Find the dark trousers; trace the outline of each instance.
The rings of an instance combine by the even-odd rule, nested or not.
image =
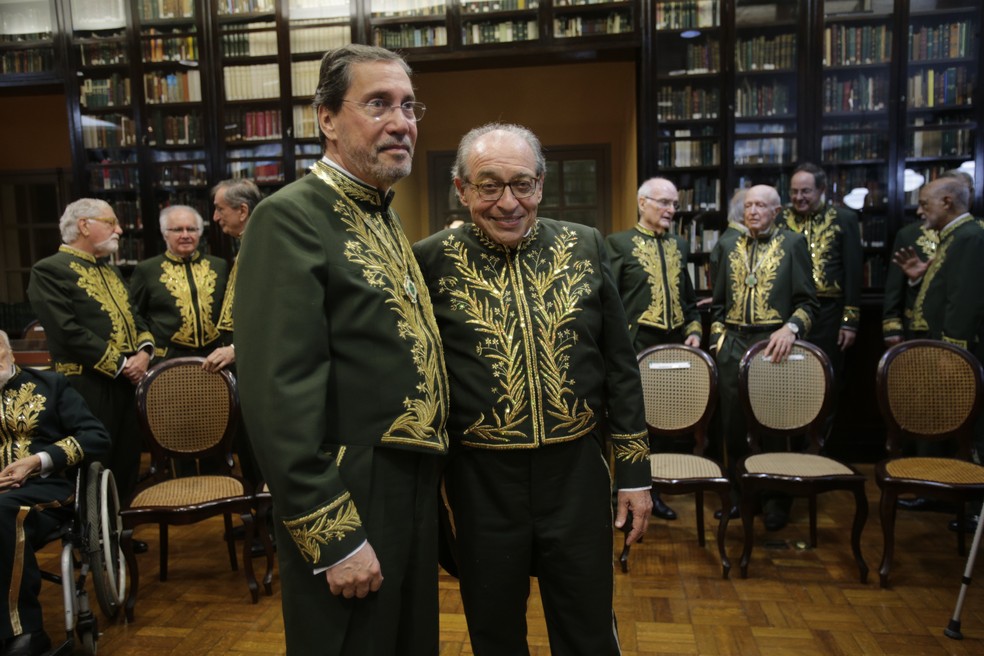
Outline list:
[[[439,627],[437,539],[437,493],[441,458],[394,449],[348,446],[340,470],[355,503],[370,543],[380,563],[383,579],[380,590],[362,599],[346,599],[331,593],[324,573],[314,574],[311,565],[304,560],[284,526],[275,505],[274,522],[277,534],[279,566],[283,589],[282,601],[288,654],[295,656],[437,656],[439,649]]]
[[[41,606],[38,600],[41,584],[41,578],[34,551],[44,545],[39,542],[72,515],[73,482],[54,476],[48,478],[31,478],[21,487],[0,492],[0,592],[0,640],[41,630],[43,626]]]
[[[473,651],[476,656],[521,656],[528,653],[526,616],[531,571],[537,576],[553,656],[605,656],[620,654],[612,605],[613,585],[611,483],[609,469],[599,441],[590,435],[572,442],[532,449],[502,450],[459,448],[451,454],[445,476],[449,503],[454,517],[461,593]]]
[[[68,379],[73,387],[82,395],[91,411],[105,426],[112,440],[110,453],[101,463],[112,471],[122,504],[128,504],[139,477],[140,456],[143,439],[138,426],[134,385],[123,375],[113,378],[92,372],[85,372],[80,375],[69,375]]]

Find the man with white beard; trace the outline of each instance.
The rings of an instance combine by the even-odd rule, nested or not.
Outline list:
[[[45,330],[54,369],[67,376],[71,384],[83,397],[94,414],[106,427],[112,439],[112,448],[104,464],[113,471],[121,497],[128,500],[137,480],[141,442],[138,431],[134,396],[135,386],[146,372],[153,354],[154,340],[142,318],[134,311],[128,291],[118,269],[107,260],[117,249],[122,230],[112,207],[104,201],[96,199],[80,199],[68,205],[58,224],[63,242],[57,253],[39,261],[33,266],[27,292],[33,309]]]

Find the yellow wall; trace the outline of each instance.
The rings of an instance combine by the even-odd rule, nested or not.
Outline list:
[[[64,94],[5,96],[0,98],[0,171],[22,171],[44,169],[68,168],[72,167],[66,100]]]
[[[541,67],[530,67],[415,74],[416,97],[427,105],[427,112],[420,124],[412,175],[396,185],[395,207],[403,219],[409,239],[414,241],[427,235],[429,222],[427,151],[454,151],[462,135],[470,129],[491,121],[518,123],[531,129],[545,146],[611,143],[613,197],[612,202],[612,230],[626,229],[635,223],[635,195],[637,190],[635,65],[631,62],[585,63]]]

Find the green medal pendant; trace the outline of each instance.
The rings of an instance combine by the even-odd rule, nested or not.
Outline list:
[[[406,294],[410,299],[412,303],[417,303],[417,298],[418,294],[417,289],[414,283],[409,274],[405,275],[404,288]]]
[[[752,273],[750,273],[745,280],[746,285],[750,287],[754,287],[757,283],[757,277]]]

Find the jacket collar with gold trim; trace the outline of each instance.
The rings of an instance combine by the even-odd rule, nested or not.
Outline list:
[[[97,258],[92,254],[70,246],[65,244],[59,245],[59,251],[73,256],[93,264],[97,264],[98,262]]]
[[[387,212],[396,193],[391,189],[384,193],[377,188],[363,181],[344,169],[325,155],[310,168],[320,179],[330,178],[344,192],[354,198],[380,206],[383,212]]]
[[[480,243],[489,249],[508,253],[512,251],[520,251],[525,249],[537,238],[540,228],[540,223],[539,218],[536,218],[533,225],[526,234],[515,247],[509,247],[502,244],[491,239],[478,225],[473,222],[470,228],[477,238]]]
[[[184,258],[175,254],[168,250],[167,249],[164,253],[165,258],[171,261],[179,264],[183,264],[187,262],[194,262],[198,260],[202,254],[196,249],[188,258]]]
[[[951,234],[953,230],[966,223],[973,220],[972,215],[966,212],[954,219],[940,230],[938,232],[940,240]]]
[[[647,236],[655,238],[660,239],[667,237],[669,231],[665,231],[662,233],[658,233],[655,231],[645,227],[641,223],[637,223],[634,227],[637,231]]]

